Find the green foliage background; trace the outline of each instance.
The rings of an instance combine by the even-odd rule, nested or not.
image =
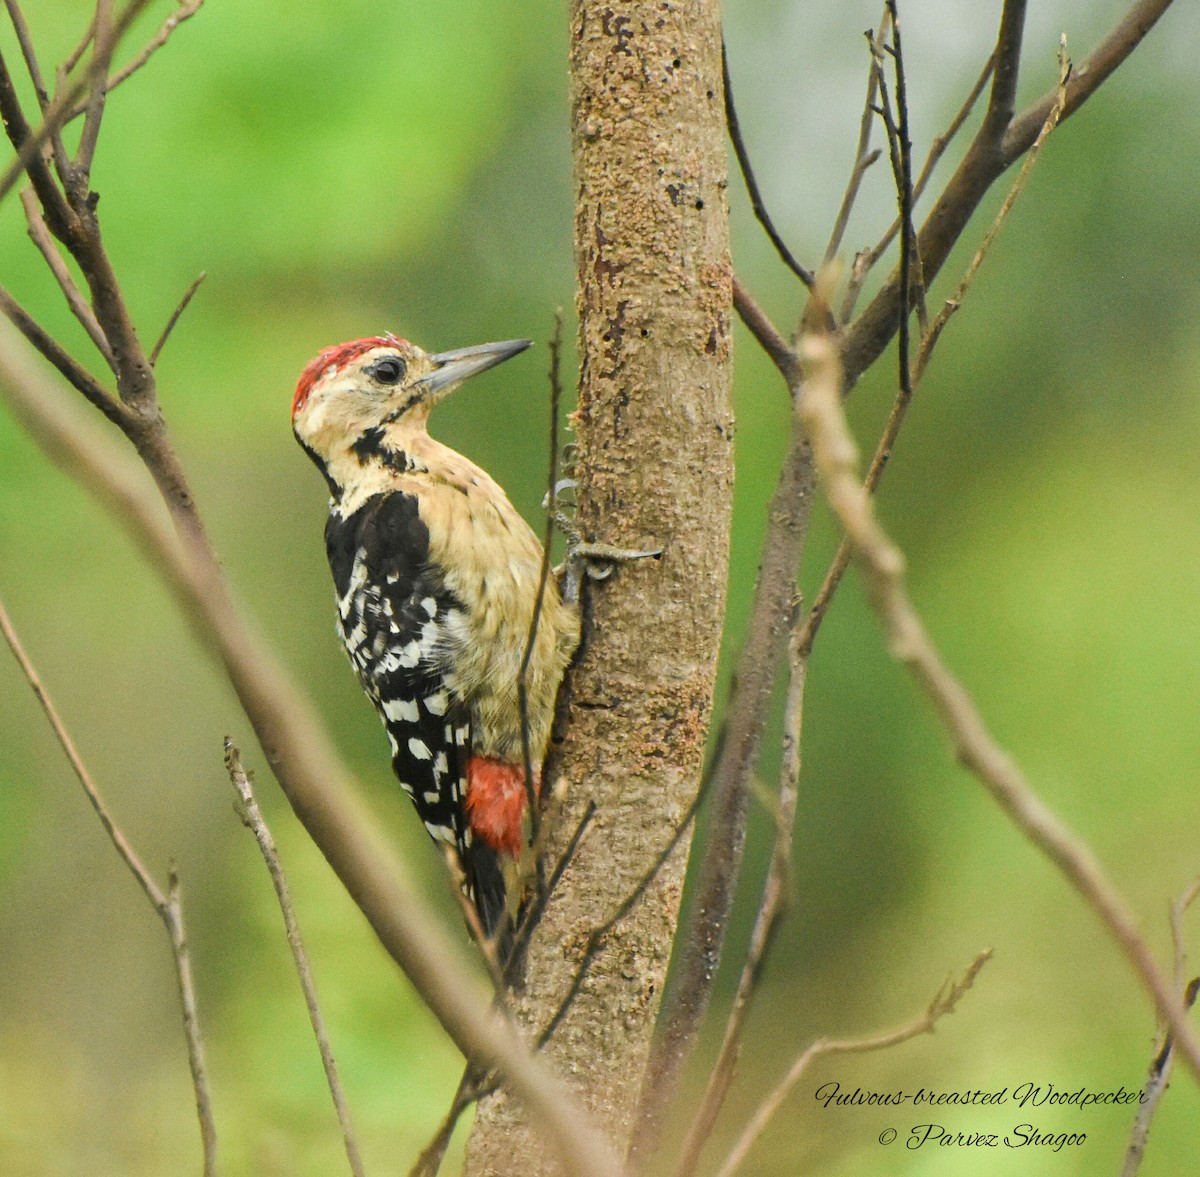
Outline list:
[[[197,271],[210,275],[159,363],[162,398],[232,582],[321,704],[330,727],[437,908],[456,921],[438,866],[390,779],[384,741],[336,646],[321,541],[323,487],[289,436],[287,410],[295,375],[320,345],[392,328],[434,349],[549,331],[555,304],[572,305],[564,12],[512,1],[209,4],[142,73],[110,98],[95,175],[105,233],[144,337],[152,340]],[[1179,4],[1103,92],[1055,136],[919,393],[884,489],[882,514],[909,555],[914,596],[946,654],[1048,802],[1091,842],[1167,959],[1166,903],[1197,874],[1200,663],[1199,290],[1193,13]],[[760,1146],[747,1173],[1067,1175],[1116,1171],[1131,1115],[1110,1109],[821,1108],[813,1091],[833,1079],[849,1090],[1139,1087],[1149,1058],[1153,1018],[1116,950],[1052,869],[1012,832],[954,760],[912,686],[890,661],[853,580],[822,631],[810,674],[793,914],[765,979],[738,1090],[716,1134],[719,1143],[813,1036],[870,1033],[907,1019],[984,945],[996,950],[975,991],[935,1035],[882,1055],[829,1062],[803,1082]],[[232,697],[122,535],[0,414],[0,591],[124,828],[161,877],[174,859],[183,879],[226,1173],[337,1173],[340,1146],[264,870],[234,811],[220,756],[226,732],[260,759]],[[0,658],[0,1172],[18,1174],[155,1174],[196,1168],[197,1147],[168,953],[159,928],[87,809],[14,664]],[[371,1173],[401,1170],[432,1129],[457,1082],[457,1060],[264,778],[260,792],[281,844]],[[768,202],[799,257],[818,258],[850,164],[865,75],[861,30],[879,19],[875,6],[728,2],[728,43],[742,118]],[[491,469],[532,518],[545,475],[546,349],[538,348],[439,410],[438,434]],[[738,508],[727,654],[737,651],[787,414],[781,387],[748,340],[738,337]],[[946,122],[988,51],[997,5],[944,0],[904,15],[918,153]],[[1058,0],[1032,14],[1022,100],[1050,87],[1062,27],[1077,59],[1123,8]],[[84,356],[88,353],[9,201],[0,210],[0,281]],[[752,223],[734,178],[736,267],[783,325],[795,320],[802,298]],[[903,1147],[909,1126],[933,1120],[953,1131],[1086,1131],[1087,1144],[1061,1151]],[[1196,1085],[1180,1077],[1162,1109],[1143,1174],[1154,1177],[1195,1167]],[[90,18],[80,0],[30,0],[26,11],[46,63],[63,57]],[[868,448],[889,404],[895,376],[885,363],[855,391],[851,415]],[[849,250],[873,241],[892,213],[882,164],[846,241]],[[771,819],[761,805],[734,957],[745,940]],[[811,592],[837,537],[823,518],[803,578]],[[985,209],[946,275],[960,273],[990,214]],[[169,10],[158,5],[137,31],[145,39]],[[20,58],[7,28],[0,47],[12,67]]]

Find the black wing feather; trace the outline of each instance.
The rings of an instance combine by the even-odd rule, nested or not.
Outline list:
[[[448,690],[438,652],[445,646],[445,627],[462,607],[429,562],[429,532],[420,516],[416,497],[398,491],[374,496],[349,516],[331,515],[326,528],[327,551],[337,593],[340,633],[363,686],[382,717],[390,739],[394,772],[433,839],[456,849],[486,933],[492,933],[504,913],[504,882],[494,851],[482,843],[473,843],[465,810],[466,770],[471,748],[470,716],[466,705]]]

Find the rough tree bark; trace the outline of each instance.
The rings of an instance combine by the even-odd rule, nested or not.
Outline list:
[[[665,848],[698,788],[724,612],[732,490],[731,317],[719,8],[716,3],[639,0],[623,3],[574,0],[571,25],[572,120],[577,190],[575,238],[581,359],[577,432],[578,521],[586,539],[635,547],[661,545],[663,559],[627,566],[591,592],[585,649],[574,676],[567,737],[556,767],[566,798],[549,834],[548,858],[555,860],[592,800],[598,806],[590,830],[533,942],[517,1011],[534,1034],[547,1023],[576,975],[590,931],[605,922]],[[627,1143],[672,945],[686,859],[685,839],[630,914],[611,931],[546,1050],[620,1148]],[[555,1162],[505,1093],[483,1102],[469,1147],[468,1174],[552,1173]]]

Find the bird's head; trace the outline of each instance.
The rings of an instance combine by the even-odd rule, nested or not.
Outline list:
[[[484,344],[431,355],[410,342],[389,334],[356,340],[324,349],[306,366],[298,382],[292,405],[293,430],[301,444],[315,458],[327,461],[372,431],[379,435],[393,425],[423,429],[431,406],[463,381],[525,350],[531,344],[527,339]]]

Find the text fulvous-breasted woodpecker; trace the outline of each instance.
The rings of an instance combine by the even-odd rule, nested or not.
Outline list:
[[[486,471],[429,436],[427,422],[433,404],[463,381],[525,350],[528,340],[493,343],[432,355],[396,336],[382,335],[328,347],[307,365],[296,387],[292,415],[295,436],[325,476],[332,499],[324,537],[335,586],[339,631],[360,680],[383,720],[391,747],[394,772],[432,838],[456,851],[485,933],[501,930],[506,909],[504,861],[522,854],[527,793],[519,679],[539,594],[542,602],[525,677],[528,757],[536,775],[546,754],[558,685],[578,639],[578,613],[563,602],[553,577],[540,589],[543,552],[538,538]]]

